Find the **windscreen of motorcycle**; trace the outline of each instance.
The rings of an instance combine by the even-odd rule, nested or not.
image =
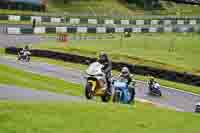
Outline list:
[[[87,74],[90,75],[98,75],[103,74],[102,70],[103,66],[103,64],[102,66],[99,62],[95,62],[91,64],[86,71]]]
[[[154,88],[160,88],[160,85],[157,83],[155,83],[154,86]]]

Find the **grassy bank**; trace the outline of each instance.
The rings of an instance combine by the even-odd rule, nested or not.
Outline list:
[[[159,108],[156,108],[149,104],[137,103],[137,107],[135,108],[129,106],[119,105],[104,104],[80,103],[73,103],[57,104],[53,103],[49,104],[39,103],[41,104],[33,103],[16,103],[4,101],[0,101],[0,108],[1,109],[0,116],[0,132],[5,133],[11,133],[15,132],[20,133],[53,133],[57,132],[62,133],[70,132],[79,133],[123,133],[121,132],[130,133],[134,132],[137,133],[178,133],[176,132],[187,133],[189,132],[194,133],[200,133],[199,124],[200,119],[197,115],[189,113],[180,113]]]
[[[194,60],[200,58],[200,49],[199,40],[200,38],[198,34],[170,34],[164,33],[166,34],[134,34],[131,39],[127,39],[123,38],[122,40],[118,37],[114,39],[100,40],[72,40],[65,46],[57,42],[50,42],[42,43],[38,45],[34,45],[33,48],[46,49],[56,51],[66,52],[95,57],[98,55],[99,51],[104,51],[108,53],[113,60],[126,62],[134,64],[138,64],[142,65],[171,70],[183,72],[189,72],[195,74],[200,74],[200,62]]]
[[[188,4],[178,4],[172,1],[160,0],[161,8],[160,8],[156,10],[145,10],[143,1],[138,2],[138,0],[133,1],[132,5],[129,2],[129,4],[122,0],[95,0],[87,1],[83,0],[79,1],[68,0],[69,2],[63,5],[63,1],[58,2],[55,0],[50,0],[48,11],[65,11],[69,13],[76,14],[82,14],[91,15],[96,16],[94,15],[112,16],[121,15],[125,16],[138,15],[199,15],[200,10],[199,6],[192,5]]]
[[[195,5],[183,4],[178,4],[174,2],[166,0],[160,0],[161,2],[161,8],[160,8],[156,10],[145,10],[141,1],[140,4],[135,4],[139,1],[137,0],[135,3],[131,4],[124,2],[124,0],[89,0],[91,1],[82,0],[76,1],[72,0],[68,0],[69,2],[65,4],[64,4],[62,0],[58,1],[54,0],[49,0],[48,8],[46,13],[40,12],[23,11],[9,10],[0,10],[0,14],[11,14],[36,15],[61,16],[65,15],[66,16],[110,16],[108,17],[125,16],[154,15],[178,15],[176,16],[185,15],[199,15],[200,9],[200,7]]]
[[[54,78],[40,75],[22,71],[15,68],[10,67],[5,65],[1,65],[0,63],[0,84],[3,84],[16,86],[21,87],[34,89],[51,91],[53,92],[64,93],[72,95],[78,95],[78,96],[82,95],[82,89],[81,85],[77,85],[72,83],[65,82],[64,80]]]

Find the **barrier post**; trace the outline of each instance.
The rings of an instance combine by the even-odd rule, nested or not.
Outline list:
[[[59,33],[57,36],[57,40],[60,42],[65,42],[63,43],[67,44],[69,40],[68,38],[68,34],[66,33]]]

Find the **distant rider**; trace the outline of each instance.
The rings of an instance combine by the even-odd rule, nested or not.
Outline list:
[[[111,79],[112,73],[111,75],[112,71],[112,63],[109,59],[107,54],[103,52],[102,51],[99,55],[99,57],[98,62],[104,66],[102,70],[105,74],[106,75],[106,79],[108,86],[107,90],[110,95],[111,95],[112,91],[111,93]]]
[[[19,56],[19,60],[24,57],[26,56],[30,56],[30,52],[29,47],[27,44],[21,51],[20,49]]]
[[[133,76],[131,74],[128,68],[127,67],[123,67],[119,76],[118,77],[119,79],[124,81],[127,82],[129,90],[133,91],[132,92],[131,95],[132,93],[131,98],[130,102],[131,101],[134,99],[135,95],[135,81],[133,80],[132,79]]]
[[[23,48],[25,51],[29,51],[29,46],[27,45]]]
[[[20,52],[20,53],[24,53],[28,51],[29,51],[29,46],[27,44]]]
[[[150,81],[149,79],[148,83],[150,91],[153,91],[154,88],[159,88],[160,86],[156,81],[154,78],[155,77],[150,77]]]

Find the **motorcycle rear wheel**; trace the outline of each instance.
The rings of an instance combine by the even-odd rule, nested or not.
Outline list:
[[[160,91],[156,92],[149,91],[151,92],[148,93],[152,96],[157,96],[161,97],[162,95],[162,93]]]
[[[160,96],[161,98],[162,94],[159,90],[158,95],[159,96]]]

